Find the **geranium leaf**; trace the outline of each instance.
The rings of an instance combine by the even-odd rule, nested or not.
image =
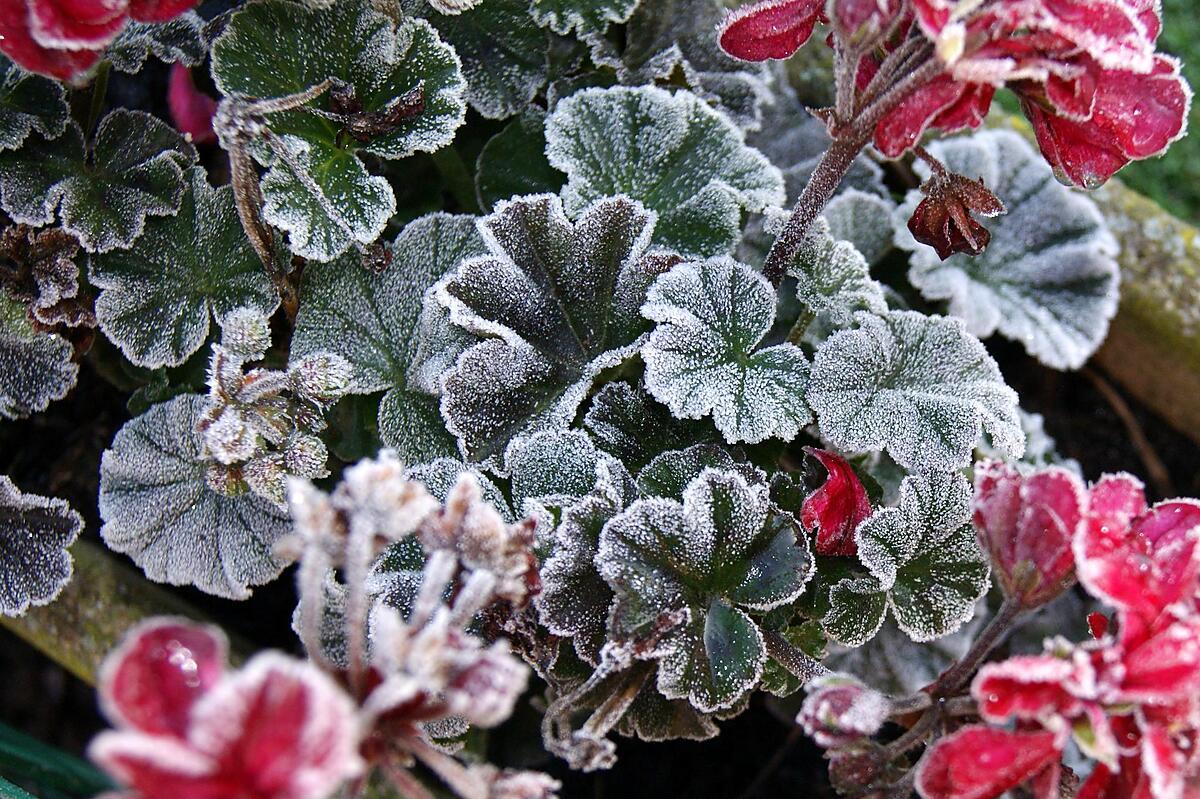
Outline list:
[[[828,220],[819,218],[809,231],[806,241],[789,270],[789,274],[796,279],[796,296],[811,313],[823,316],[833,327],[845,327],[851,323],[856,312],[867,311],[878,314],[888,310],[883,286],[871,277],[868,262],[853,243],[833,236]],[[777,216],[768,220],[767,231],[777,234],[785,217]]]
[[[660,214],[654,242],[686,254],[706,256],[730,252],[740,234],[741,210],[758,211],[769,205],[783,204],[782,176],[760,153],[745,144],[743,134],[729,120],[689,92],[672,93],[655,87],[621,88],[585,89],[561,101],[546,121],[547,154],[552,165],[568,174],[568,182],[562,193],[569,213],[574,214],[600,197],[623,194],[636,199]]]
[[[763,480],[761,473],[756,474],[753,467],[739,467],[731,456],[724,448],[710,444],[698,444],[683,450],[664,451],[652,459],[637,475],[637,487],[641,496],[666,498],[682,501],[687,486],[707,468],[741,471],[748,480]]]
[[[654,213],[625,198],[605,199],[584,210],[573,224],[555,195],[538,195],[499,204],[495,213],[480,222],[489,255],[464,261],[437,285],[437,300],[450,311],[450,321],[478,339],[442,377],[442,413],[465,454],[474,461],[498,457],[510,439],[521,432],[565,427],[573,418],[598,371],[623,361],[637,350],[645,323],[636,314],[657,267],[658,257],[646,253],[654,227]]]
[[[640,0],[532,0],[531,10],[535,20],[540,26],[547,27],[559,34],[567,34],[574,30],[580,38],[586,39],[604,32],[610,24],[627,22]]]
[[[0,150],[10,150],[20,147],[32,131],[36,131],[45,139],[55,139],[63,133],[70,118],[65,89],[56,81],[24,71],[0,55]]]
[[[105,58],[110,61],[115,69],[128,73],[139,73],[147,58],[152,56],[165,63],[181,63],[187,66],[196,66],[204,61],[208,49],[204,34],[204,20],[193,11],[189,11],[165,23],[147,23],[130,21],[105,52]]]
[[[142,233],[147,217],[176,214],[187,184],[183,172],[197,160],[195,148],[166,123],[143,112],[119,109],[106,116],[98,126],[88,157],[81,130],[74,122],[68,124],[64,133],[50,142],[38,135],[30,139],[18,150],[0,153],[0,204],[15,221],[37,226],[51,223],[58,209],[63,228],[75,235],[90,253],[130,247]]]
[[[489,140],[480,153],[477,163],[476,188],[481,207],[491,210],[499,201],[523,195],[558,192],[565,181],[563,174],[550,166],[545,154],[545,113],[538,109],[528,109]]]
[[[604,386],[593,396],[591,404],[584,418],[584,425],[599,447],[616,457],[629,468],[636,471],[662,452],[679,449],[712,436],[705,426],[674,418],[667,408],[653,399],[644,389],[625,382],[614,382]]]
[[[11,419],[23,418],[46,409],[51,401],[62,399],[76,383],[79,367],[72,361],[73,349],[70,343],[57,334],[36,332],[27,316],[25,306],[0,293],[0,417]]]
[[[365,269],[353,255],[328,264],[311,264],[306,268],[290,355],[292,361],[323,351],[341,354],[354,368],[352,391],[360,393],[386,392],[379,409],[379,429],[383,443],[398,450],[402,461],[419,462],[454,454],[454,439],[445,431],[436,400],[412,383],[411,372],[417,353],[419,323],[424,293],[444,274],[465,259],[485,252],[473,217],[437,213],[410,222],[390,246],[392,262],[377,274]]]
[[[351,0],[320,10],[278,0],[251,3],[236,13],[213,46],[213,77],[224,94],[250,99],[280,97],[298,93],[333,77],[352,87],[354,99],[367,112],[383,111],[413,91],[421,91],[422,110],[363,142],[341,134],[343,125],[302,108],[268,115],[267,124],[287,153],[260,147],[254,150],[271,167],[263,180],[264,220],[286,231],[294,253],[323,263],[335,259],[354,243],[367,244],[378,238],[395,209],[395,198],[385,178],[370,175],[356,153],[360,151],[391,159],[403,158],[415,152],[432,152],[448,144],[465,118],[464,81],[457,55],[424,20],[406,19],[398,27],[363,0]],[[313,106],[328,109],[328,92]]]
[[[253,307],[268,317],[279,304],[279,297],[243,232],[235,210],[231,188],[209,186],[204,169],[194,168],[187,174],[188,189],[175,216],[149,219],[144,232],[131,249],[92,256],[89,278],[101,291],[96,301],[97,318],[102,330],[134,364],[149,368],[180,365],[201,347],[209,333],[211,315],[219,321],[239,307]]]
[[[1017,413],[1017,395],[1003,381],[998,367],[980,342],[967,332],[961,321],[906,311],[896,311],[877,316],[862,312],[856,315],[858,329],[840,331],[825,341],[815,356],[807,397],[818,418],[823,438],[847,451],[885,450],[898,464],[914,471],[947,470],[966,466],[985,429],[995,447],[1017,458],[1024,449],[1024,436]]]
[[[823,215],[828,223],[831,236],[836,240],[849,242],[861,253],[867,264],[874,265],[893,247],[894,228],[892,222],[892,216],[895,206],[889,199],[854,188],[846,188],[833,198],[825,208]]]
[[[152,580],[177,585],[191,585],[217,596],[240,599],[250,596],[250,586],[263,584],[277,577],[286,564],[275,556],[272,545],[290,530],[289,519],[273,503],[249,493],[233,498],[214,493],[206,483],[206,463],[200,459],[201,442],[194,428],[208,400],[200,395],[183,395],[152,408],[120,429],[101,461],[99,508],[104,523],[100,535],[111,549],[129,555]]]
[[[20,616],[31,606],[41,606],[53,601],[70,580],[73,572],[73,561],[67,549],[75,541],[83,527],[83,518],[63,500],[22,493],[7,476],[0,475],[0,615]]]
[[[699,262],[680,263],[655,281],[641,313],[658,324],[641,352],[646,365],[646,385],[651,394],[679,417],[698,418],[711,413],[716,426],[728,442],[755,443],[774,436],[790,441],[813,417],[804,399],[810,364],[798,347],[786,343],[762,349],[757,348],[774,321],[775,292],[762,275],[726,256]]]
[[[989,131],[935,144],[932,151],[950,170],[978,178],[1007,205],[1007,214],[980,221],[991,233],[991,241],[980,256],[955,255],[942,262],[932,248],[917,243],[903,224],[922,197],[913,191],[896,213],[896,243],[913,253],[908,279],[929,299],[949,301],[949,312],[964,319],[970,332],[984,338],[996,332],[1022,343],[1033,356],[1052,368],[1073,369],[1081,366],[1103,341],[1117,307],[1119,272],[1115,259],[1117,245],[1092,199],[1059,183],[1038,152],[1019,135],[1009,131]],[[916,167],[927,178],[929,173],[923,162]]]
[[[593,491],[602,474],[624,493],[630,493],[633,481],[618,460],[597,449],[587,434],[576,430],[551,430],[516,439],[509,445],[505,457],[505,470],[510,476],[513,501],[518,510],[525,510],[529,502],[564,507]]]

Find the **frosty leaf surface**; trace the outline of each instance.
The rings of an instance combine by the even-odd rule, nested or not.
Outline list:
[[[45,410],[52,401],[62,399],[76,383],[79,366],[72,362],[73,349],[70,343],[57,334],[36,332],[27,317],[25,307],[0,293],[0,418],[17,419]]]
[[[893,222],[894,205],[889,199],[854,188],[846,188],[833,198],[822,213],[829,226],[830,234],[834,239],[851,243],[869,264],[876,264],[893,246],[894,227]]]
[[[292,361],[323,351],[340,354],[354,367],[352,390],[356,393],[386,392],[379,408],[379,427],[384,444],[397,449],[402,461],[417,462],[454,454],[454,438],[446,433],[436,398],[418,390],[409,376],[417,354],[419,324],[424,293],[444,274],[464,260],[486,251],[472,216],[435,213],[410,222],[390,246],[392,262],[377,274],[363,267],[353,254],[328,264],[310,264],[305,273],[290,355]]]
[[[532,0],[531,12],[538,25],[549,28],[558,34],[567,34],[574,30],[580,38],[587,38],[604,32],[610,24],[627,22],[640,0]]]
[[[213,46],[213,77],[221,92],[248,99],[281,97],[306,90],[331,77],[351,87],[354,101],[366,112],[383,112],[416,90],[424,102],[421,111],[362,141],[341,133],[344,124],[303,108],[266,115],[267,125],[279,139],[276,147],[255,149],[271,166],[263,181],[265,221],[287,231],[294,253],[321,262],[331,261],[355,243],[366,244],[377,239],[395,209],[395,198],[385,178],[370,175],[358,155],[360,151],[391,160],[439,149],[449,143],[465,117],[465,83],[458,57],[427,22],[409,18],[397,26],[362,0],[348,0],[320,10],[280,0],[267,0],[248,5],[236,13]],[[330,111],[329,91],[309,106]]]
[[[643,632],[666,612],[687,610],[687,621],[664,640],[657,680],[658,690],[668,699],[688,699],[696,709],[706,713],[732,706],[759,681],[767,657],[761,631],[746,611],[770,609],[795,599],[803,591],[812,568],[812,558],[787,519],[771,513],[767,486],[735,471],[707,469],[687,486],[682,502],[660,498],[640,499],[603,527],[595,565],[616,594],[608,625],[617,640]]]
[[[917,243],[902,222],[922,198],[914,190],[896,212],[896,244],[913,253],[908,277],[927,299],[948,300],[950,313],[965,320],[969,332],[982,338],[997,333],[1022,343],[1030,354],[1054,369],[1078,369],[1103,341],[1117,307],[1119,272],[1115,259],[1117,245],[1092,199],[1059,183],[1040,154],[1018,134],[998,129],[934,144],[931,150],[949,169],[983,181],[1005,204],[1009,213],[980,222],[992,233],[988,248],[979,256],[954,255],[943,262],[930,247]],[[929,176],[923,162],[917,168],[924,178]]]
[[[707,256],[730,252],[740,234],[741,210],[755,211],[784,202],[782,177],[761,153],[745,144],[743,134],[729,120],[688,91],[671,92],[655,87],[586,89],[561,101],[546,121],[547,156],[554,167],[566,173],[569,180],[562,193],[568,212],[573,215],[603,196],[627,195],[659,213],[654,242],[689,255]]]
[[[585,427],[600,448],[613,455],[630,469],[637,471],[661,452],[680,449],[711,436],[703,426],[673,417],[667,408],[652,397],[640,386],[635,387],[624,380],[604,385],[593,397],[583,421]]]
[[[625,494],[632,488],[632,480],[618,460],[599,451],[586,433],[576,430],[553,430],[539,432],[515,440],[509,445],[505,459],[505,469],[510,476],[513,501],[518,510],[524,510],[529,501],[563,507],[592,492],[600,479],[612,483]]]
[[[0,55],[0,150],[10,150],[20,147],[32,131],[36,131],[45,139],[55,139],[63,133],[70,117],[66,99],[66,92],[62,85],[53,80],[24,71]]]
[[[101,329],[134,364],[149,368],[181,365],[202,346],[210,331],[210,316],[220,322],[231,312],[242,307],[255,308],[268,317],[279,304],[279,298],[242,229],[235,210],[232,190],[227,186],[216,189],[208,184],[203,168],[193,168],[186,176],[188,187],[176,215],[151,219],[133,248],[92,256],[90,268],[90,281],[102,290],[96,300],[96,313]]]
[[[970,520],[971,489],[965,478],[956,473],[937,472],[906,477],[901,486],[898,506],[878,510],[857,528],[858,557],[871,576],[841,580],[830,593],[831,610],[822,623],[827,631],[845,645],[858,646],[875,635],[883,621],[885,610],[890,610],[899,628],[915,642],[928,641],[952,633],[972,616],[975,603],[989,588],[989,566],[979,547]]]
[[[569,220],[557,195],[537,195],[499,204],[497,211],[479,223],[489,255],[463,261],[436,286],[437,301],[450,312],[449,321],[477,339],[441,377],[441,409],[449,430],[458,437],[461,451],[472,460],[481,461],[501,455],[509,440],[521,432],[567,427],[599,370],[616,365],[635,352],[645,325],[637,313],[660,258],[647,252],[656,216],[639,203],[623,198],[604,199],[584,210],[575,222]]]
[[[147,58],[152,56],[165,63],[181,63],[187,66],[195,66],[204,61],[208,49],[204,34],[204,21],[195,11],[189,11],[165,23],[146,23],[130,21],[105,52],[105,56],[117,70],[128,73],[136,73],[141,70]]]
[[[796,279],[796,297],[810,313],[821,315],[834,327],[845,327],[851,323],[856,312],[884,313],[887,309],[883,286],[871,277],[868,261],[852,242],[835,237],[827,220],[819,218],[811,227],[805,242],[789,270],[789,274]],[[777,234],[785,217],[777,216],[769,220],[767,229]]]
[[[720,469],[740,472],[748,481],[761,482],[765,477],[751,467],[736,464],[732,456],[722,447],[711,444],[698,444],[685,449],[665,451],[653,458],[637,475],[636,483],[639,493],[645,497],[660,497],[681,501],[688,486],[707,469]]]
[[[100,534],[110,549],[129,555],[152,580],[177,585],[192,585],[208,593],[240,600],[250,596],[250,586],[263,584],[275,578],[286,565],[273,554],[274,543],[291,529],[286,513],[270,502],[250,493],[230,498],[210,490],[205,479],[206,463],[201,460],[201,441],[194,428],[206,404],[206,397],[188,394],[155,406],[120,429],[101,461],[99,508],[104,523]]]
[[[166,123],[144,112],[119,109],[107,115],[98,125],[89,156],[85,149],[82,132],[76,123],[68,123],[64,133],[51,141],[36,135],[18,150],[0,153],[0,204],[15,221],[37,226],[51,222],[58,210],[63,228],[75,235],[90,253],[130,247],[143,231],[147,217],[176,214],[186,189],[185,170],[197,160],[195,148]]]
[[[559,192],[564,182],[563,175],[551,166],[545,155],[545,112],[532,108],[519,115],[488,141],[477,159],[476,188],[481,207],[491,210],[499,201],[523,195]]]
[[[776,293],[762,275],[726,256],[699,262],[684,262],[656,280],[650,289],[641,314],[657,323],[641,352],[646,365],[646,389],[678,417],[697,418],[709,414],[726,441],[756,443],[772,436],[790,441],[813,417],[804,399],[810,365],[800,349],[789,343],[759,349],[760,342],[773,325]]]
[[[1024,449],[1024,436],[1017,413],[1017,394],[1004,383],[997,364],[960,321],[908,311],[891,311],[878,316],[862,312],[856,315],[857,329],[840,331],[825,341],[814,358],[807,399],[819,419],[821,435],[839,448],[853,452],[884,449],[900,465],[912,471],[948,470],[968,466],[972,452],[985,430],[996,448],[1018,458]]]
[[[7,476],[0,475],[0,615],[22,616],[29,607],[45,605],[53,601],[72,577],[73,561],[67,550],[74,542],[84,525],[82,517],[70,507],[66,501],[21,492]]]

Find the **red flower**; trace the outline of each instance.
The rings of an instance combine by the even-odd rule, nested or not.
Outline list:
[[[871,515],[871,506],[864,487],[848,462],[834,453],[806,446],[804,451],[821,462],[827,472],[827,478],[821,486],[806,498],[801,507],[801,523],[807,530],[816,532],[816,550],[818,554],[830,556],[852,556],[858,553],[854,535],[859,524]]]
[[[1007,212],[1005,206],[980,180],[975,181],[936,165],[930,179],[920,186],[926,196],[917,206],[907,225],[916,240],[933,247],[943,261],[954,253],[981,254],[990,240],[990,232],[971,217],[972,213],[993,217]]]
[[[829,674],[810,681],[806,687],[808,693],[796,721],[817,744],[825,748],[845,746],[874,735],[888,718],[892,706],[886,697],[850,676],[842,674]]]
[[[323,799],[362,770],[357,752],[358,730],[355,709],[346,695],[315,666],[274,653],[260,654],[235,674],[224,673],[225,641],[217,630],[171,619],[153,620],[135,629],[123,645],[108,658],[101,672],[101,704],[118,729],[100,734],[88,749],[92,758],[141,799],[216,799],[223,796],[244,799]]]
[[[748,61],[763,61],[769,59],[784,59],[795,53],[810,37],[817,21],[826,21],[823,0],[759,0],[730,13],[720,29],[719,42],[722,49],[733,57]]]
[[[934,743],[917,768],[916,789],[926,799],[986,799],[1031,782],[1034,794],[1039,799],[1051,799],[1058,796],[1058,784],[1060,753],[1056,735],[1043,731],[1016,731],[976,725],[967,727]]]
[[[168,90],[168,104],[172,118],[178,130],[190,136],[193,142],[200,143],[214,142],[216,138],[212,124],[217,104],[216,100],[197,89],[188,68],[181,64],[177,63],[172,66]]]

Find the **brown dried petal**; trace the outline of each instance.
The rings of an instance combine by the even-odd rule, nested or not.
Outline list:
[[[943,260],[956,253],[978,255],[983,252],[990,240],[990,232],[973,218],[970,214],[993,217],[1006,212],[1004,205],[980,180],[972,180],[964,176],[936,167],[933,174],[921,187],[926,196],[918,205],[908,223],[908,228],[917,240],[934,248]]]

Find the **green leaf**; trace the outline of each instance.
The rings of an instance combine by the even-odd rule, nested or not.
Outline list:
[[[55,139],[65,131],[70,115],[64,87],[56,81],[24,71],[0,55],[0,150],[9,150],[19,148],[32,131],[37,131],[44,139]]]
[[[604,33],[610,24],[626,23],[640,0],[532,0],[531,11],[537,24],[564,35],[574,30],[580,38],[585,39]]]
[[[893,247],[894,230],[892,216],[896,205],[890,199],[855,188],[845,188],[829,202],[822,214],[828,222],[831,236],[836,240],[850,242],[870,265],[877,264]]]
[[[208,48],[204,33],[205,22],[195,11],[189,11],[165,23],[145,23],[129,21],[105,52],[105,57],[117,70],[128,73],[137,73],[141,71],[147,58],[153,56],[166,64],[181,63],[189,67],[201,64],[207,55]]]
[[[565,181],[564,176],[550,165],[545,155],[544,112],[538,109],[529,109],[513,120],[487,142],[477,159],[476,188],[481,207],[491,209],[500,201],[523,195],[558,192]]]
[[[868,311],[878,314],[887,310],[883,286],[871,277],[868,261],[851,242],[838,239],[831,234],[830,225],[823,217],[811,227],[802,246],[788,272],[796,281],[796,296],[809,312],[821,316],[833,327],[844,327],[850,325],[857,311]],[[777,236],[787,217],[781,214],[769,218],[767,230]]]
[[[33,413],[45,410],[52,401],[62,399],[76,384],[79,366],[72,361],[73,346],[58,334],[36,332],[27,316],[25,307],[0,292],[0,417],[10,419],[24,418]]]
[[[659,213],[655,242],[686,254],[706,256],[730,252],[740,235],[742,209],[755,211],[784,202],[782,175],[762,154],[745,144],[743,132],[689,91],[671,93],[657,87],[586,89],[560,101],[545,126],[549,162],[569,176],[563,195],[568,212],[574,215],[602,196],[627,195]]]
[[[30,139],[19,150],[0,153],[0,204],[14,221],[37,226],[49,224],[59,210],[63,228],[75,235],[90,253],[130,247],[143,231],[148,216],[170,216],[177,212],[186,188],[184,171],[198,159],[194,147],[169,125],[143,112],[118,109],[101,120],[88,155],[80,128],[72,121],[62,135],[49,142],[40,136]]]
[[[641,387],[636,388],[625,381],[605,384],[594,396],[583,421],[585,427],[600,447],[616,457],[632,470],[640,469],[662,452],[679,449],[713,437],[707,426],[674,418],[667,408],[656,401]]]
[[[26,791],[2,778],[0,778],[0,799],[38,799]]]
[[[321,10],[279,0],[266,0],[248,5],[235,14],[213,46],[213,77],[222,93],[246,99],[283,97],[303,91],[333,77],[353,87],[355,101],[367,112],[383,111],[415,89],[422,92],[423,110],[364,142],[342,134],[343,124],[301,108],[267,115],[267,125],[280,139],[281,147],[253,149],[271,167],[263,180],[264,220],[288,232],[292,251],[311,260],[329,262],[355,244],[371,244],[382,232],[395,207],[395,198],[385,178],[370,175],[356,153],[360,151],[393,160],[417,152],[433,152],[448,144],[465,118],[465,85],[457,55],[424,20],[406,19],[398,27],[363,0],[348,0]],[[329,110],[328,92],[311,107]]]
[[[346,257],[329,264],[310,264],[305,273],[290,354],[291,361],[320,352],[341,354],[354,367],[352,390],[356,393],[386,392],[379,408],[379,428],[383,443],[396,449],[405,462],[419,462],[455,454],[454,437],[446,432],[435,397],[420,392],[412,382],[412,370],[416,357],[423,296],[433,283],[463,260],[486,251],[473,217],[438,213],[425,216],[409,224],[390,246],[393,261],[377,275],[364,268],[355,257]]]
[[[1038,152],[1019,135],[1010,131],[990,131],[935,144],[932,151],[953,171],[979,178],[1007,205],[1007,214],[980,222],[992,233],[987,249],[979,256],[954,255],[943,262],[930,247],[917,243],[904,224],[923,196],[914,189],[896,212],[896,244],[913,253],[908,278],[928,300],[948,300],[950,313],[965,320],[969,332],[984,339],[996,332],[1022,343],[1028,352],[1043,363],[1056,369],[1074,369],[1083,365],[1103,341],[1117,308],[1119,271],[1115,258],[1118,246],[1094,203],[1084,194],[1061,185]],[[929,170],[922,161],[916,168],[927,178]]]
[[[725,449],[712,444],[698,444],[687,449],[664,451],[654,457],[637,475],[637,487],[641,496],[669,498],[681,502],[687,486],[709,468],[741,471],[748,480],[761,480],[763,476],[751,467],[740,467]]]
[[[114,785],[108,777],[89,763],[54,747],[48,745],[4,724],[0,724],[0,772],[11,778],[34,782],[41,786],[54,789],[75,796],[91,796],[113,789]]]
[[[97,319],[103,332],[133,364],[149,368],[180,365],[196,352],[208,337],[212,315],[220,322],[237,307],[253,307],[269,317],[279,305],[279,297],[245,236],[236,213],[231,188],[209,186],[203,168],[193,168],[187,176],[188,189],[175,216],[150,220],[132,249],[93,256],[90,265],[90,281],[102,290],[96,300]]]
[[[289,518],[272,503],[251,493],[231,498],[213,492],[206,483],[207,463],[201,459],[201,442],[194,429],[207,401],[201,395],[183,395],[152,408],[123,426],[103,455],[100,472],[99,511],[104,523],[100,535],[111,549],[129,555],[151,580],[177,585],[193,585],[208,593],[237,600],[251,596],[249,586],[263,584],[277,577],[286,564],[275,556],[273,544],[290,530]]]
[[[63,500],[22,493],[7,476],[0,475],[0,615],[21,616],[32,606],[43,606],[54,600],[71,579],[73,572],[73,561],[67,550],[74,543],[83,527],[83,518]]]
[[[756,443],[775,436],[790,442],[813,417],[803,397],[810,366],[801,349],[786,343],[762,349],[758,346],[774,323],[776,293],[762,275],[726,256],[695,263],[681,263],[657,279],[649,291],[641,313],[658,324],[641,352],[646,365],[646,388],[677,417],[696,418],[709,414],[726,441]]]
[[[1017,394],[1004,383],[998,367],[981,343],[969,334],[960,320],[895,310],[879,316],[861,312],[855,316],[859,329],[840,331],[825,341],[815,356],[806,399],[818,416],[822,436],[836,447],[853,452],[885,449],[897,463],[912,471],[948,470],[965,467],[986,429],[996,449],[1017,458],[1024,449],[1024,434],[1017,415]]]

